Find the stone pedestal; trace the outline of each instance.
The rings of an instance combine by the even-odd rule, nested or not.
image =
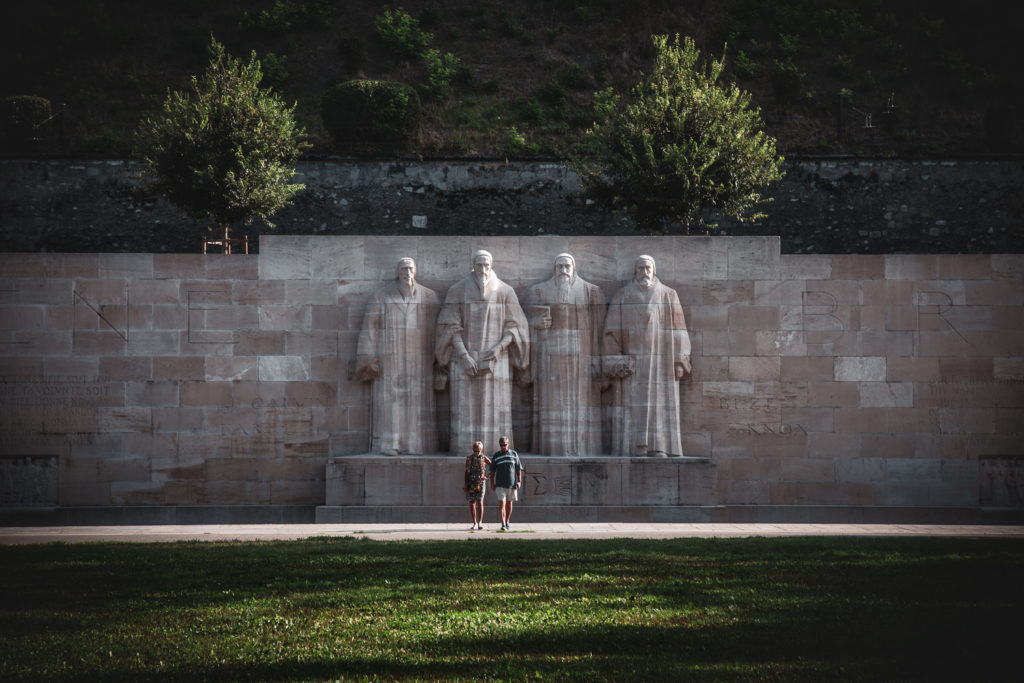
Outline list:
[[[714,468],[707,458],[637,458],[603,457],[560,458],[519,453],[526,469],[514,517],[523,521],[706,521],[698,509],[714,504]],[[462,490],[465,459],[461,457],[442,455],[416,456],[393,456],[362,455],[330,458],[326,467],[326,505],[317,508],[316,520],[323,523],[456,522],[466,517],[468,507]],[[490,490],[484,506],[497,506]]]

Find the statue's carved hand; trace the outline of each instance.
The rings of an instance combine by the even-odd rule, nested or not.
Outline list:
[[[621,379],[631,376],[634,372],[632,367],[625,363],[615,363],[617,364],[612,364],[609,370],[609,375],[614,378]]]
[[[500,356],[504,348],[500,343],[486,350],[480,357],[480,361],[488,362]]]
[[[552,318],[549,314],[548,316],[544,316],[535,318],[531,324],[531,327],[535,329],[549,329],[552,325]]]
[[[356,376],[362,381],[370,381],[379,378],[381,373],[381,363],[379,358],[362,358],[357,361]]]
[[[608,355],[603,358],[602,363],[605,377],[612,379],[624,379],[634,374],[634,361],[632,357],[627,355]]]
[[[675,363],[675,376],[677,380],[682,380],[692,372],[692,366],[688,357],[684,357],[682,361]]]
[[[467,353],[461,358],[465,366],[465,374],[471,377],[475,376],[477,373],[478,367],[477,363],[470,354]]]

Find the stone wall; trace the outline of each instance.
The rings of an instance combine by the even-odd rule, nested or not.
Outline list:
[[[1024,479],[1024,255],[781,255],[778,238],[264,236],[258,256],[179,254],[0,254],[0,435],[4,505],[52,505],[53,467],[59,472],[56,499],[60,505],[321,505],[327,501],[326,463],[366,452],[368,441],[368,387],[352,377],[355,342],[368,294],[392,279],[397,255],[415,255],[421,283],[441,292],[467,272],[472,249],[492,250],[497,274],[522,294],[529,285],[549,277],[555,253],[573,252],[582,277],[601,286],[608,299],[629,276],[635,256],[648,252],[657,258],[659,277],[678,291],[694,342],[693,377],[682,385],[685,454],[700,461],[696,470],[676,465],[674,481],[660,482],[642,505],[872,506],[1021,509]],[[518,391],[515,431],[525,434],[529,395]],[[420,504],[459,504],[457,499]],[[617,504],[638,504],[633,495]],[[447,460],[458,471],[462,459]]]
[[[1019,160],[889,160],[809,158],[786,161],[786,177],[766,191],[775,201],[766,207],[769,217],[755,225],[720,221],[725,234],[781,236],[782,253],[1024,253],[1024,231],[1020,230],[1020,216],[1024,214],[1024,164]],[[624,217],[607,215],[579,198],[579,179],[561,163],[460,161],[408,162],[351,162],[326,160],[300,162],[298,180],[308,185],[292,206],[276,215],[277,233],[325,235],[347,234],[581,236],[636,234],[634,226]],[[0,160],[0,251],[199,253],[205,226],[191,221],[165,202],[138,191],[138,165],[125,161]],[[243,229],[251,236],[254,250],[259,236],[276,232],[258,225]]]

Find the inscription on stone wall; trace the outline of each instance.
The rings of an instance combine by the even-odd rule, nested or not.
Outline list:
[[[980,504],[984,506],[1020,508],[1024,505],[1024,457],[981,456],[979,460],[980,474]]]
[[[7,434],[46,432],[70,433],[96,431],[96,407],[105,404],[110,389],[108,379],[103,377],[63,375],[47,376],[14,376],[0,377],[0,432]]]
[[[802,293],[802,315],[804,338],[804,342],[808,344],[831,344],[839,340],[846,333],[846,325],[837,313],[839,309],[838,301],[834,295],[828,292],[820,291],[807,291]]]
[[[949,294],[939,291],[920,291],[915,294],[915,304],[917,308],[919,321],[917,330],[940,329],[951,331],[966,344],[970,344],[967,340],[954,325],[946,315],[953,307],[954,303]]]
[[[919,385],[918,391],[923,391],[922,398],[931,406],[939,408],[979,408],[979,396],[989,390],[991,405],[997,405],[1007,400],[999,395],[1009,396],[1017,392],[1024,392],[1024,380],[984,379],[959,378],[930,381]]]
[[[534,474],[529,476],[534,482],[532,494],[536,496],[547,496],[551,495],[561,497],[571,497],[572,487],[571,477],[550,477],[544,474]]]
[[[728,430],[730,434],[734,434],[761,436],[787,436],[803,434],[808,434],[807,430],[803,425],[796,423],[734,423],[729,425]]]
[[[106,395],[108,390],[107,379],[102,377],[74,376],[47,376],[43,377],[0,377],[0,400],[11,405],[45,407],[73,407],[85,405],[95,405],[95,401]]]
[[[116,333],[123,341],[128,342],[130,334],[129,297],[128,287],[125,285],[123,305],[119,303],[111,304],[101,304],[95,303],[78,291],[74,292],[74,311],[75,329],[79,330],[80,309],[85,309],[95,315],[99,322],[101,328],[106,328]],[[89,313],[85,313],[86,318]]]
[[[54,506],[58,505],[59,479],[58,457],[54,455],[47,456],[0,456],[0,506],[15,507],[40,506]]]

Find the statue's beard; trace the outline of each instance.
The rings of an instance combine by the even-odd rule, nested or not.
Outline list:
[[[640,288],[646,290],[652,286],[654,282],[653,276],[642,276],[638,277],[636,281]]]
[[[483,289],[491,280],[493,276],[493,273],[484,274],[480,273],[474,273],[475,280],[480,288]]]
[[[572,277],[567,274],[561,273],[556,276],[556,287],[559,299],[559,301],[563,303],[568,302],[569,298],[570,289],[572,282]]]

